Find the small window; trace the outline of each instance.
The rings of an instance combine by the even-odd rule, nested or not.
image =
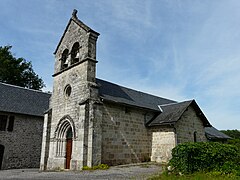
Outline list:
[[[129,107],[125,107],[124,110],[125,110],[125,114],[129,114],[130,112],[130,111]]]
[[[70,85],[67,85],[65,88],[64,93],[65,91],[65,96],[68,97],[72,94],[71,93],[72,89]]]
[[[72,48],[71,53],[71,64],[73,64],[79,61],[79,47],[80,49],[79,44],[78,42],[75,42]]]
[[[194,142],[197,142],[197,132],[195,130],[194,135]]]
[[[8,126],[7,130],[11,132],[12,130],[13,132],[14,120],[14,116],[10,116],[9,119]]]
[[[5,131],[6,129],[7,122],[8,116],[4,115],[0,115],[0,131]]]

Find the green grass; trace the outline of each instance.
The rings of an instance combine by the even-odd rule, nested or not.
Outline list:
[[[109,166],[106,164],[99,164],[101,165],[91,167],[85,166],[83,166],[82,170],[104,170],[109,169]]]
[[[177,175],[173,174],[167,175],[169,174],[164,173],[160,175],[157,175],[149,177],[148,180],[240,180],[240,176],[228,175],[223,175],[218,172],[202,173],[198,173],[200,172],[188,175]]]

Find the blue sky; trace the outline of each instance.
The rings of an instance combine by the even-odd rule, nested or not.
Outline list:
[[[54,62],[54,57],[53,53],[59,41],[74,8],[78,10],[78,18],[100,34],[97,47],[97,77],[128,87],[149,93],[179,101],[195,99],[213,126],[219,129],[240,129],[240,10],[240,0],[234,0],[105,0],[77,0],[73,1],[55,0],[0,0],[0,46],[9,45],[13,46],[12,50],[17,57],[24,57],[27,61],[32,61],[33,67],[37,74],[42,77],[46,85],[45,91],[52,90],[52,78]]]

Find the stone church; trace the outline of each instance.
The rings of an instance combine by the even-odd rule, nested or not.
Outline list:
[[[78,170],[85,166],[91,166],[103,163],[110,165],[115,165],[150,161],[167,162],[171,156],[171,151],[178,143],[200,141],[223,141],[230,138],[211,126],[211,125],[197,104],[194,100],[180,102],[155,96],[124,87],[96,78],[96,44],[99,33],[91,29],[77,18],[75,9],[55,52],[55,64],[53,93],[51,94],[6,84],[0,82],[0,169],[25,168],[35,168],[40,166],[41,170],[67,169]]]
[[[45,113],[44,120],[43,136],[40,169],[43,170],[52,170],[60,168],[66,169],[79,170],[84,166],[91,167],[103,163],[110,165],[115,165],[142,162],[150,161],[163,162],[167,162],[171,156],[171,149],[180,143],[186,142],[207,141],[205,134],[205,128],[211,125],[198,105],[195,100],[180,102],[155,96],[124,87],[96,78],[96,65],[98,62],[96,58],[96,45],[99,34],[79,20],[76,15],[78,11],[74,10],[65,30],[55,51],[55,66],[53,78],[54,79],[53,92],[50,101],[50,109]]]

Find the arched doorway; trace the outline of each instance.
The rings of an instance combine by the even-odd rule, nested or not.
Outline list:
[[[70,169],[71,165],[72,150],[73,142],[76,136],[75,135],[75,127],[74,123],[72,119],[69,115],[66,115],[60,120],[58,124],[55,132],[56,144],[56,157],[63,160],[62,163],[64,163],[60,166],[63,168]]]
[[[65,167],[66,169],[70,169],[70,164],[72,152],[72,131],[71,127],[67,130],[66,137],[66,157],[65,155],[66,159],[66,163]]]
[[[0,170],[2,168],[2,164],[4,152],[4,146],[2,145],[0,145]]]

